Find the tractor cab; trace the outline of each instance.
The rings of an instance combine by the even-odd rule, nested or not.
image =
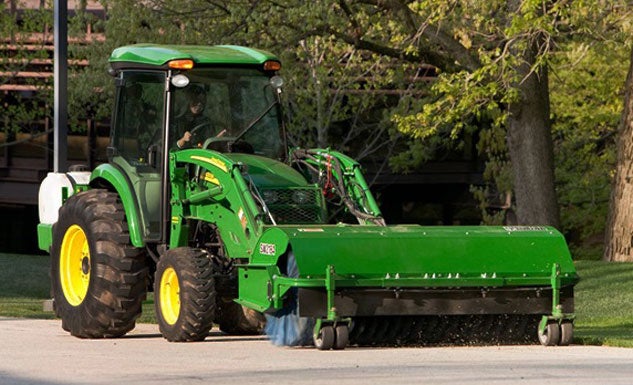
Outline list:
[[[281,65],[274,56],[263,51],[233,46],[198,47],[145,45],[123,46],[115,50],[110,58],[111,72],[114,76],[117,88],[110,147],[108,151],[110,163],[122,169],[129,179],[143,225],[142,233],[145,241],[161,240],[161,210],[167,206],[164,186],[168,185],[168,159],[171,152],[189,148],[206,148],[222,152],[253,154],[281,161],[287,154],[281,117],[280,98],[282,79],[275,74]]]

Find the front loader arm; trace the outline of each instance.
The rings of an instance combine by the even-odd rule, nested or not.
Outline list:
[[[233,258],[246,258],[251,255],[262,230],[261,212],[253,197],[249,184],[243,176],[243,165],[230,159],[222,154],[214,151],[202,149],[187,149],[170,154],[171,209],[172,207],[171,223],[170,248],[188,245],[190,219],[216,225],[224,242],[228,255]]]
[[[351,158],[339,152],[326,149],[295,149],[290,152],[291,162],[306,166],[319,176],[319,182],[326,197],[334,195],[340,197],[349,212],[355,216],[361,225],[372,224],[386,226],[380,210],[363,176],[360,164]]]

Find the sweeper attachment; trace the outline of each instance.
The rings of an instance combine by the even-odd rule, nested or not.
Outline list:
[[[573,287],[578,278],[562,235],[550,227],[453,227],[387,226],[361,172],[358,162],[330,149],[287,149],[280,110],[281,85],[279,61],[269,53],[236,46],[203,47],[136,45],[115,49],[110,60],[117,90],[108,162],[91,171],[49,175],[42,185],[41,194],[58,196],[59,201],[43,200],[38,234],[41,248],[51,252],[55,308],[64,329],[81,338],[120,337],[135,326],[148,287],[153,289],[156,314],[161,333],[170,341],[195,341],[204,339],[215,323],[224,332],[236,334],[267,333],[275,345],[314,345],[320,349],[342,349],[349,345],[416,345],[446,343],[522,343],[539,339],[543,345],[569,345],[573,334]]]

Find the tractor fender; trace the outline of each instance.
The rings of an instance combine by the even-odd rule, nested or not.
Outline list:
[[[125,213],[132,245],[136,247],[144,247],[144,243],[138,205],[134,198],[133,189],[129,180],[122,171],[118,169],[115,165],[109,164],[102,164],[94,169],[90,177],[90,183],[91,187],[101,187],[105,185],[111,187],[119,196],[123,205]]]

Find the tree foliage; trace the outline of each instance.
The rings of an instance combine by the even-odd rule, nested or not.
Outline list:
[[[568,50],[559,54],[554,60],[555,75],[552,82],[552,107],[553,131],[556,149],[557,179],[557,188],[560,200],[563,229],[569,234],[576,245],[576,253],[597,255],[601,253],[604,229],[609,207],[609,199],[615,164],[616,132],[622,111],[623,89],[628,61],[626,50],[630,50],[629,45],[621,41],[606,41],[601,44],[571,43]]]
[[[23,91],[6,93],[1,100],[3,114],[0,123],[1,131],[10,137],[21,131],[30,131],[33,122],[40,121],[50,115],[42,106],[49,104],[52,99],[52,81],[41,82],[21,75],[28,70],[29,62],[48,59],[46,36],[47,26],[51,26],[52,14],[50,10],[38,9],[27,9],[20,15],[3,2],[0,5],[0,46],[1,50],[0,59],[3,75],[0,79],[0,85],[19,84],[25,87]]]
[[[10,74],[0,78],[0,84],[9,84],[23,86],[18,90],[13,90],[4,94],[2,129],[11,136],[19,132],[27,132],[36,134],[45,119],[53,119],[53,77],[40,77],[53,71],[53,15],[52,4],[42,1],[38,8],[27,8],[19,1],[15,1],[11,8],[5,2],[0,2],[0,36],[3,54],[0,56],[3,72]],[[71,132],[82,132],[86,130],[85,118],[102,118],[109,113],[109,108],[105,108],[99,91],[103,90],[103,83],[96,83],[99,79],[93,66],[86,69],[76,63],[86,59],[86,52],[98,47],[88,47],[85,43],[87,22],[93,23],[99,29],[99,20],[85,12],[86,1],[78,1],[75,11],[69,18],[69,40],[68,55],[69,59],[68,78],[69,100],[69,126]],[[94,60],[91,64],[104,64],[108,57]]]
[[[284,64],[283,75],[286,80],[288,127],[293,143],[310,146],[333,147],[350,153],[359,160],[378,152],[389,154],[395,146],[398,135],[391,135],[392,127],[387,112],[389,107],[397,104],[400,90],[407,92],[407,72],[416,75],[417,65],[403,65],[389,57],[362,50],[337,39],[333,34],[313,33],[323,30],[324,21],[333,22],[339,9],[331,7],[331,2],[315,2],[308,4],[298,2],[236,1],[226,2],[155,0],[142,3],[126,0],[110,0],[105,3],[108,9],[108,19],[105,23],[106,41],[102,44],[85,47],[85,54],[94,65],[83,74],[77,76],[78,86],[84,89],[80,99],[90,90],[108,83],[103,70],[110,51],[117,46],[145,42],[172,44],[241,44],[269,50],[278,54]],[[108,105],[105,100],[112,97],[111,87],[96,97],[87,98],[96,109]],[[98,110],[98,116],[107,116],[107,110]],[[96,68],[102,72],[96,75]]]
[[[630,6],[626,0],[551,1],[537,0],[488,1],[462,0],[318,0],[312,1],[238,0],[226,1],[130,0],[103,0],[109,18],[102,21],[94,20],[106,33],[105,43],[72,47],[71,55],[88,58],[92,65],[71,75],[71,113],[108,117],[113,94],[106,71],[108,55],[115,46],[144,42],[179,44],[240,44],[271,50],[283,59],[290,133],[295,143],[340,149],[359,159],[380,153],[391,160],[391,167],[401,172],[414,169],[424,162],[452,151],[466,151],[472,140],[487,162],[485,173],[486,186],[473,187],[487,223],[502,223],[504,214],[489,215],[490,198],[513,197],[513,207],[533,212],[537,216],[520,215],[519,221],[558,224],[556,199],[561,203],[561,229],[576,239],[594,238],[603,231],[615,158],[614,146],[630,45]],[[543,191],[532,192],[529,187],[546,185]],[[89,15],[78,13],[76,25]],[[432,84],[426,80],[438,74]]]

